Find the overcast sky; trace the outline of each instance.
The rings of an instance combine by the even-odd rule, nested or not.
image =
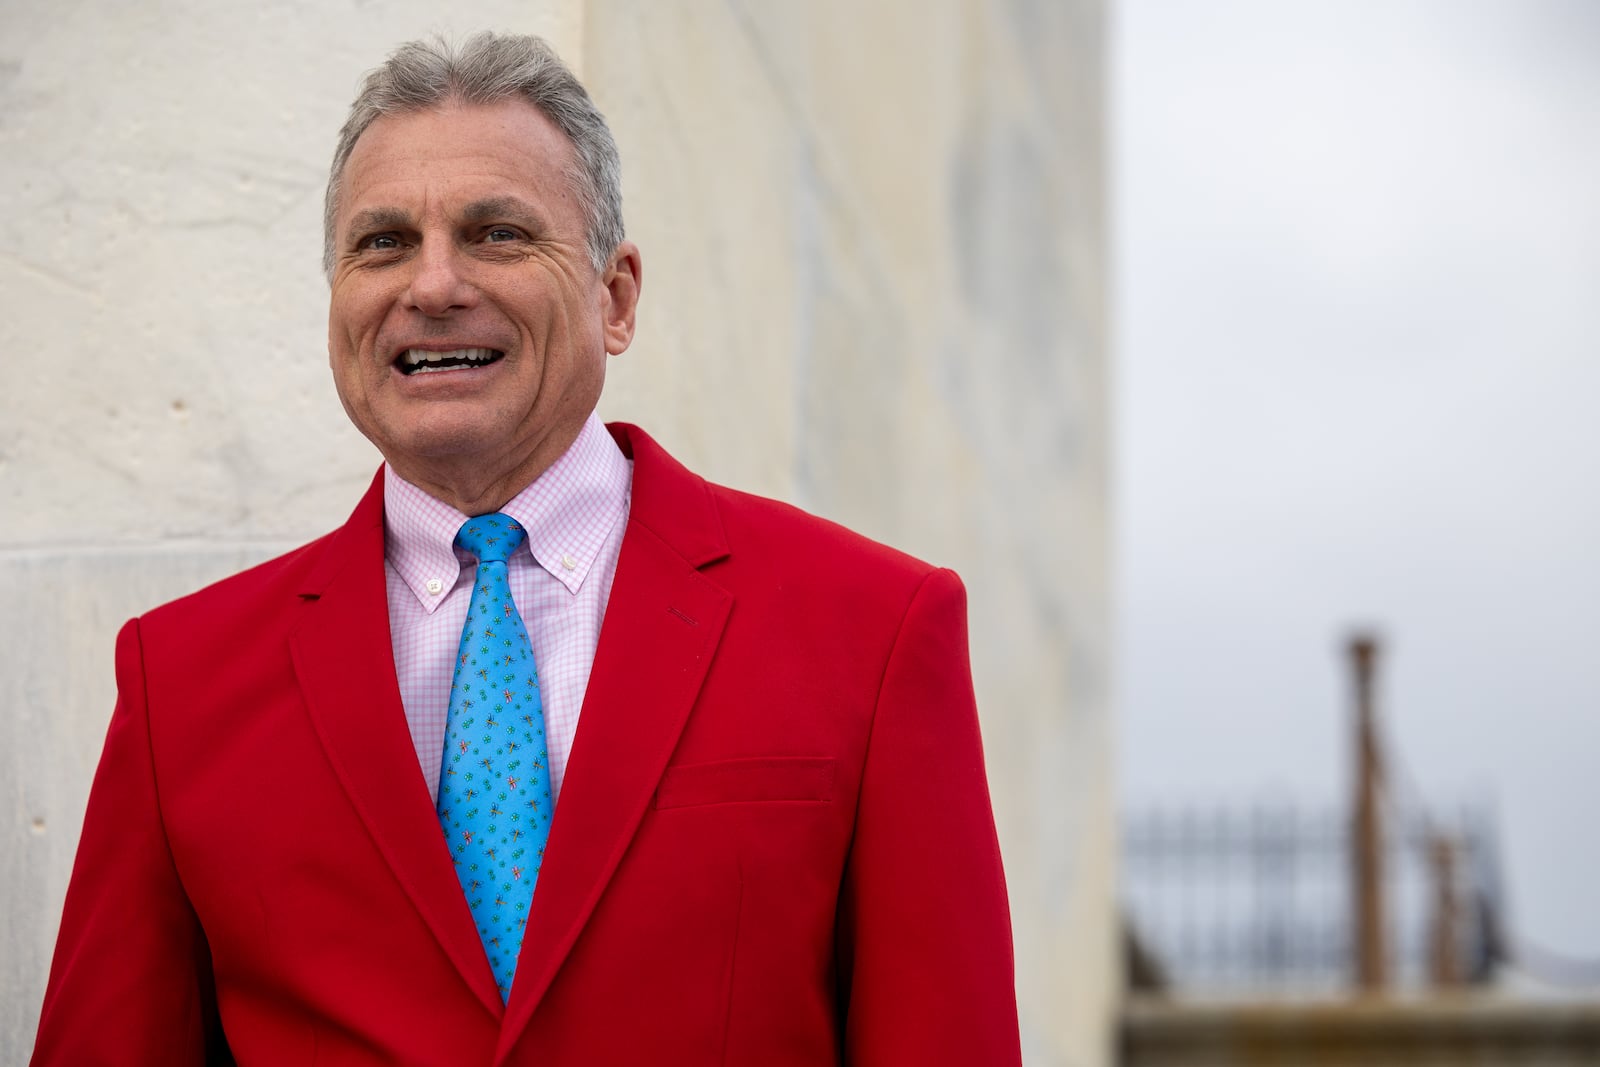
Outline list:
[[[1600,467],[1600,4],[1586,0],[1206,0],[1128,0],[1117,4],[1113,43],[1120,730],[1119,772],[1124,807],[1288,797],[1312,803],[1343,800],[1348,773],[1348,698],[1341,642],[1352,625],[1378,626],[1390,644],[1381,690],[1386,728],[1422,794],[1440,808],[1491,798],[1498,816],[1514,931],[1553,948],[1600,957]]]

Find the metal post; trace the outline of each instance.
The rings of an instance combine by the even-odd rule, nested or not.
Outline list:
[[[1429,942],[1430,974],[1433,985],[1441,989],[1462,986],[1464,978],[1458,933],[1461,926],[1461,911],[1457,885],[1457,841],[1441,832],[1430,840],[1429,850],[1434,896]]]
[[[1355,636],[1349,647],[1354,673],[1357,718],[1356,729],[1356,775],[1352,834],[1353,918],[1356,986],[1363,992],[1379,992],[1385,987],[1387,979],[1384,916],[1382,887],[1383,841],[1379,800],[1380,772],[1375,720],[1374,678],[1379,644],[1370,635]]]

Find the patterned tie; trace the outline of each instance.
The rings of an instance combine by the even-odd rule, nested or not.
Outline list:
[[[492,514],[467,520],[454,543],[479,559],[451,687],[438,806],[439,818],[452,853],[458,875],[503,1000],[508,997],[551,822],[552,806],[541,696],[529,636],[509,591],[507,558],[526,537],[522,526],[505,514]]]

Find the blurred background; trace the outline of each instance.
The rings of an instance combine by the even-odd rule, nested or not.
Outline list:
[[[1588,831],[1600,744],[1600,418],[1600,6],[1587,0],[915,0],[683,3],[637,0],[484,0],[448,14],[423,0],[17,0],[0,5],[0,341],[14,355],[0,411],[0,791],[15,799],[0,826],[0,1063],[26,1060],[88,786],[112,703],[111,638],[126,617],[319,534],[344,519],[377,461],[340,412],[325,368],[319,213],[327,156],[358,78],[400,40],[488,27],[547,35],[595,93],[622,147],[629,232],[645,250],[645,294],[638,340],[611,372],[603,413],[636,421],[707,477],[797,503],[961,572],[970,590],[974,670],[1014,913],[1023,1038],[1029,1066],[1600,1062],[1600,865]]]
[[[1390,1062],[1596,1062],[1591,1001],[1600,984],[1600,864],[1589,821],[1600,799],[1600,492],[1600,6],[1581,0],[1362,3],[1121,0],[1113,8],[1117,748],[1122,900],[1140,951],[1134,980],[1166,993],[1166,1014],[1146,1001],[1129,1014],[1128,1047],[1134,1063],[1238,1062],[1252,1040],[1257,1062]],[[1344,1015],[1317,1014],[1358,986],[1400,1002],[1394,1015],[1360,1001]],[[1539,1001],[1520,1022],[1468,990]]]

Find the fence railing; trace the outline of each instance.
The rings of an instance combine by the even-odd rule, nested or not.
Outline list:
[[[1137,945],[1171,987],[1196,991],[1318,993],[1350,986],[1354,971],[1352,837],[1348,815],[1287,805],[1260,805],[1250,808],[1143,812],[1125,820],[1123,838],[1124,907]],[[1415,812],[1389,812],[1382,847],[1388,972],[1399,987],[1424,985],[1437,973],[1440,952],[1449,952],[1460,980],[1483,979],[1494,951],[1492,923],[1498,880],[1491,821],[1484,811],[1466,811],[1447,823]]]

